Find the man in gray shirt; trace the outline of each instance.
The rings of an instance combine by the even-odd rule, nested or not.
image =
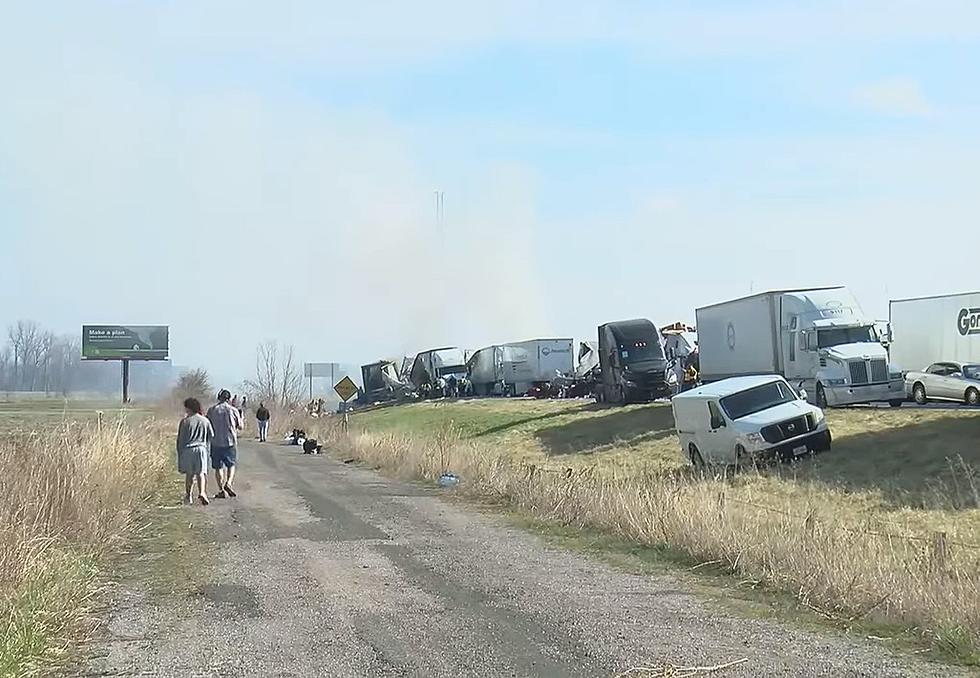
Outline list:
[[[233,497],[237,496],[232,484],[234,479],[237,462],[237,432],[243,428],[242,417],[238,410],[230,403],[231,393],[223,388],[218,395],[218,403],[207,410],[207,417],[210,421],[214,430],[214,435],[211,441],[211,465],[214,470],[218,488],[216,498]]]

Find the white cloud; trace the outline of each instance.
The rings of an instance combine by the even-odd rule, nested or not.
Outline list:
[[[892,77],[867,84],[855,90],[853,96],[857,104],[873,112],[888,116],[909,117],[930,117],[937,113],[935,106],[927,99],[918,81],[905,77]]]

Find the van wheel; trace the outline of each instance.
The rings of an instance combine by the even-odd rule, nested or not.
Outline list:
[[[740,470],[752,466],[752,460],[746,449],[741,444],[737,444],[735,448],[735,467]]]
[[[818,383],[816,386],[816,403],[817,407],[823,409],[827,408],[827,401],[825,391],[823,385]]]
[[[924,386],[920,383],[916,383],[913,388],[913,398],[916,403],[920,405],[925,405],[928,401],[926,393]]]
[[[977,406],[980,402],[980,392],[975,388],[970,388],[966,390],[965,398],[966,404],[972,406]]]
[[[689,447],[689,457],[693,467],[697,469],[704,469],[705,465],[704,460],[696,445],[692,444]]]

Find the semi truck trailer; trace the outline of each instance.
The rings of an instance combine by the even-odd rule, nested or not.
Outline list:
[[[490,395],[501,384],[505,394],[513,395],[524,394],[535,386],[553,381],[558,374],[569,376],[574,370],[573,339],[561,338],[549,339],[538,339],[486,347],[475,352],[467,362],[468,374],[477,395]]]
[[[891,301],[889,306],[890,358],[906,370],[913,371],[923,370],[933,363],[948,361],[973,364],[980,363],[980,291]]]
[[[804,388],[809,399],[821,407],[885,401],[897,407],[906,399],[902,370],[890,363],[874,320],[866,316],[849,290],[839,287],[771,291],[696,309],[701,377],[705,383],[730,377],[763,374],[780,374],[793,384]]]

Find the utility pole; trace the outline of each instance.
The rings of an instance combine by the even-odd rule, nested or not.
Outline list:
[[[441,237],[443,234],[444,210],[444,192],[437,190],[434,191],[435,203],[436,233]]]

